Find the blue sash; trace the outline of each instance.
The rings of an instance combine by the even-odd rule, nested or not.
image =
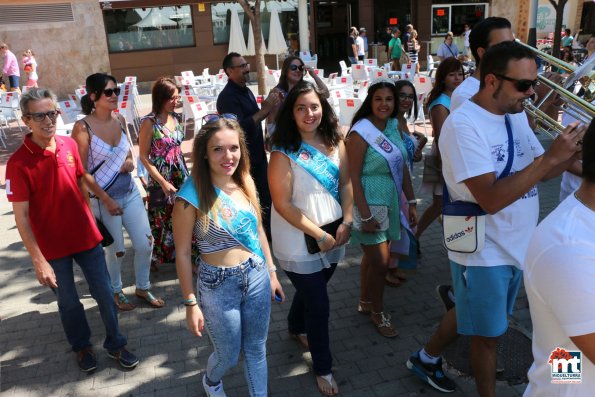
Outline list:
[[[251,211],[243,209],[239,209],[232,199],[221,190],[214,186],[220,205],[216,207],[218,223],[216,221],[212,211],[209,211],[209,218],[213,220],[220,228],[226,232],[242,246],[265,261],[265,259],[258,236],[258,219]],[[200,209],[198,196],[194,182],[192,178],[187,178],[180,189],[177,193],[177,197],[181,198],[189,203],[196,208]]]
[[[339,192],[339,168],[328,157],[312,146],[302,141],[300,148],[294,152],[288,151],[277,147],[273,147],[273,151],[277,151],[284,154],[307,172],[325,188],[339,204],[341,204]]]
[[[354,125],[350,131],[354,131],[360,135],[363,139],[387,161],[397,191],[398,196],[402,190],[403,176],[404,159],[399,148],[395,145],[379,130],[366,118],[360,120]],[[400,211],[400,220],[403,227],[410,231],[409,223],[404,213]]]

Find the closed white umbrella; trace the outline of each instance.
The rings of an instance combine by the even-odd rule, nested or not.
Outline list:
[[[245,55],[247,51],[245,42],[240,21],[236,9],[231,9],[230,33],[228,53],[235,52],[241,55]]]
[[[251,22],[250,20],[248,32],[249,30],[249,33],[248,42],[246,55],[251,56],[252,56],[256,55],[255,48],[255,41]],[[261,51],[262,55],[267,53],[266,47],[264,43],[264,39],[262,35],[262,29],[261,32]]]
[[[287,44],[285,39],[283,33],[277,9],[271,9],[271,17],[269,29],[268,54],[275,54],[277,59],[277,69],[279,69],[278,60],[278,54],[281,54],[287,52]]]

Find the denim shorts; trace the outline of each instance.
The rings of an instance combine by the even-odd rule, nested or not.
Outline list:
[[[491,337],[501,336],[506,332],[508,325],[508,315],[512,314],[514,304],[522,278],[522,271],[514,266],[506,265],[489,267],[477,266],[464,266],[449,260],[456,300],[456,312],[458,333],[464,335]]]

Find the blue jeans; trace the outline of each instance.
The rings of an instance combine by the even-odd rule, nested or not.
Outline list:
[[[110,286],[110,280],[105,263],[105,259],[102,247],[99,245],[89,250],[77,253],[61,258],[48,261],[55,273],[58,287],[53,290],[57,297],[59,311],[63,327],[68,341],[71,345],[73,351],[77,352],[86,347],[92,346],[90,339],[91,332],[84,312],[84,308],[79,299],[75,284],[73,270],[73,259],[80,267],[88,284],[90,293],[97,303],[106,331],[106,336],[103,347],[112,352],[116,351],[127,344],[127,340],[120,332],[116,308]]]
[[[199,274],[197,282],[199,301],[205,320],[206,328],[214,348],[214,352],[210,356],[207,364],[206,375],[211,382],[218,383],[229,369],[237,365],[241,349],[244,355],[244,370],[250,396],[267,396],[267,377],[266,345],[271,305],[271,290],[268,270],[264,262],[259,257],[252,257],[236,266],[228,268],[212,266],[199,259]]]
[[[147,212],[138,190],[135,186],[124,198],[114,199],[119,204],[123,211],[122,215],[114,216],[110,215],[106,207],[96,198],[91,199],[94,215],[101,220],[114,239],[114,243],[105,248],[107,266],[111,280],[112,293],[116,293],[122,290],[121,268],[125,253],[124,238],[122,227],[126,229],[131,240],[134,252],[134,258],[133,263],[135,272],[136,288],[146,290],[150,289],[150,282],[149,278],[151,259],[153,248],[153,240]]]
[[[285,271],[296,290],[288,316],[288,331],[295,334],[306,333],[309,347],[313,362],[313,370],[316,375],[329,375],[332,371],[332,358],[329,345],[329,335],[328,326],[330,307],[327,285],[338,264],[333,263],[330,268],[325,268],[318,272],[310,274],[301,274]]]

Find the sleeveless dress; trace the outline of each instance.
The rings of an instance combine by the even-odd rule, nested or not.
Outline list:
[[[311,254],[307,251],[304,232],[293,226],[280,215],[273,206],[271,213],[272,250],[281,268],[287,271],[302,274],[309,274],[317,272],[325,268],[329,268],[331,263],[337,263],[345,256],[345,245],[323,253]],[[340,205],[326,189],[313,177],[299,165],[290,160],[291,171],[293,175],[292,202],[305,216],[318,226],[326,225],[342,217],[342,209]],[[339,166],[339,151],[337,146],[328,157],[333,163]]]
[[[420,193],[425,193],[429,194],[442,195],[442,183],[430,183],[422,181],[420,188]],[[435,106],[440,105],[444,106],[447,110],[451,111],[450,110],[451,97],[443,93],[439,96],[428,105],[428,115],[430,115],[432,110]],[[431,149],[430,155],[435,156],[438,154],[438,145],[435,139]]]
[[[389,230],[372,233],[366,233],[352,229],[351,236],[351,243],[355,244],[372,245],[387,241],[400,239],[400,196],[401,192],[398,193],[387,162],[373,147],[368,146],[365,155],[361,175],[361,182],[368,205],[385,205],[389,207]],[[400,150],[404,159],[408,158],[407,151],[404,145],[397,128],[397,120],[392,118],[388,121],[383,133],[390,141],[394,145]],[[357,124],[352,128],[357,131]]]
[[[181,148],[184,137],[184,132],[180,117],[177,113],[172,113],[175,120],[175,128],[171,130],[161,123],[156,114],[152,113],[144,117],[152,120],[153,130],[149,158],[162,176],[178,190],[189,175]],[[173,204],[168,204],[164,207],[148,210],[149,219],[154,239],[154,247],[151,265],[156,267],[164,263],[173,263],[175,259],[175,253],[172,228],[172,218]],[[148,186],[159,186],[158,182],[149,176]]]

